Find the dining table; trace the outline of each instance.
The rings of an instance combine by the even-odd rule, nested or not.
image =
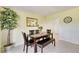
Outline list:
[[[48,36],[49,35],[45,32],[39,32],[41,33],[31,35],[30,37],[34,40],[34,53],[37,53],[37,40],[40,40],[42,37],[42,39]]]

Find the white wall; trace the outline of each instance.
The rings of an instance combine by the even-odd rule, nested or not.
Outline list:
[[[48,21],[51,21],[52,25],[51,27],[50,25],[51,29],[54,27],[53,32],[54,30],[56,34],[57,33],[59,36],[61,40],[63,40],[71,42],[77,44],[79,44],[79,8],[72,8],[74,9],[67,10],[54,14],[53,14],[49,16],[47,16]],[[66,16],[71,16],[72,18],[72,22],[68,24],[64,23],[63,20]],[[53,22],[57,22],[59,23],[54,23],[54,24],[53,26]]]

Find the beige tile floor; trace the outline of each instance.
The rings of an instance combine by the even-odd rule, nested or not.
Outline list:
[[[78,45],[68,42],[62,40],[58,40],[56,44],[56,47],[53,46],[52,43],[47,46],[43,49],[44,51],[44,53],[79,53],[79,45]],[[21,45],[19,46],[10,48],[7,52],[8,53],[26,53],[24,52],[23,51],[23,45]],[[29,49],[28,53],[33,53],[34,51],[34,47],[29,47]],[[38,46],[38,53],[42,52],[41,51],[41,50]]]

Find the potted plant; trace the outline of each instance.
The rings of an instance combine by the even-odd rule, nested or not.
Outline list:
[[[11,33],[10,35],[11,30],[15,29],[17,26],[17,18],[18,16],[15,11],[11,10],[10,8],[2,7],[1,6],[0,15],[0,24],[1,30],[7,29],[8,30],[7,43],[4,47],[6,47],[11,45],[14,44],[9,41],[11,41],[10,38]]]

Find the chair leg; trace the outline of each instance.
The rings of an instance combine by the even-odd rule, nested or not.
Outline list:
[[[28,45],[26,45],[26,53],[28,53]]]
[[[53,40],[52,43],[53,45]]]
[[[54,46],[56,46],[56,43],[54,38]]]
[[[41,49],[41,53],[43,53],[43,46]]]
[[[25,51],[25,45],[24,43],[23,51]]]

